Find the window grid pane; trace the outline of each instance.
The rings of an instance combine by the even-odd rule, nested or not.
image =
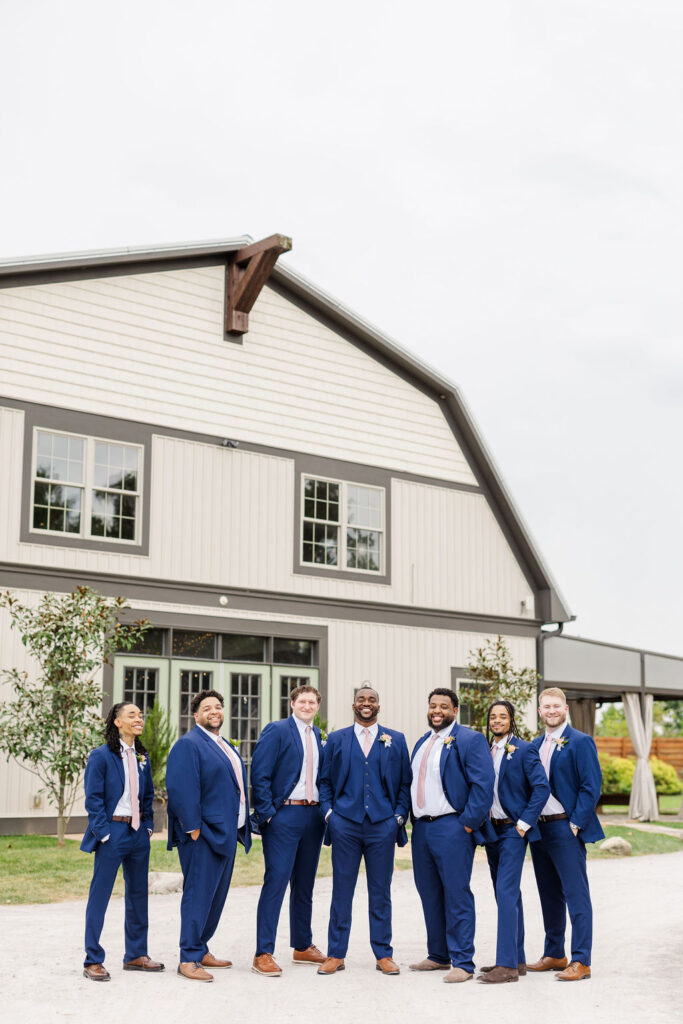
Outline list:
[[[285,719],[291,715],[291,709],[290,692],[297,686],[310,684],[310,677],[304,676],[282,676],[280,687],[280,718]]]
[[[230,673],[230,739],[239,741],[239,752],[246,765],[250,765],[253,750],[261,730],[261,676],[256,673]]]
[[[195,725],[194,717],[191,710],[192,698],[203,690],[212,689],[213,672],[198,670],[180,670],[180,702],[179,735],[183,735]]]
[[[152,709],[158,693],[158,672],[157,668],[137,667],[129,667],[124,669],[124,701],[137,705],[145,716]]]
[[[382,571],[383,523],[383,489],[319,480],[304,476],[301,559],[303,563],[378,573]]]

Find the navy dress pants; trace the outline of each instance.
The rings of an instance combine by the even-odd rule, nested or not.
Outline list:
[[[440,964],[450,964],[469,973],[474,973],[475,904],[470,882],[476,844],[471,834],[467,833],[455,813],[432,820],[415,819],[412,834],[412,852],[415,883],[422,903],[427,933],[428,959]]]
[[[541,840],[531,843],[531,855],[539,893],[545,930],[544,956],[559,958],[565,957],[566,914],[568,910],[572,927],[571,946],[571,959],[587,966],[591,965],[592,929],[592,909],[586,867],[586,848],[582,840],[574,836],[567,819],[540,823]]]
[[[524,921],[520,883],[527,845],[527,840],[521,837],[512,823],[494,827],[498,837],[496,842],[486,844],[486,851],[498,909],[496,958],[496,965],[516,969],[518,964],[526,962],[524,947]]]
[[[328,934],[328,956],[343,959],[347,953],[352,916],[352,905],[361,859],[365,862],[368,895],[370,942],[376,959],[391,957],[393,953],[391,942],[391,882],[394,865],[394,856],[398,827],[395,816],[373,824],[367,816],[360,824],[333,811],[327,820],[332,849],[333,885]]]
[[[104,962],[105,951],[99,942],[108,905],[118,870],[122,864],[125,886],[125,944],[124,963],[148,954],[147,944],[148,930],[148,873],[150,850],[150,839],[147,829],[142,825],[134,832],[126,822],[111,821],[110,838],[104,843],[100,842],[95,850],[93,874],[86,911],[84,966]]]
[[[268,824],[262,825],[261,830],[265,869],[264,881],[257,908],[257,927],[256,956],[274,953],[277,928],[282,904],[288,883],[290,887],[290,947],[303,952],[312,945],[311,919],[313,890],[323,836],[324,824],[319,806],[281,806]]]
[[[208,943],[216,931],[228,892],[234,865],[236,846],[230,856],[218,855],[201,834],[196,841],[190,840],[177,846],[184,882],[181,909],[180,962],[200,962],[208,950]]]

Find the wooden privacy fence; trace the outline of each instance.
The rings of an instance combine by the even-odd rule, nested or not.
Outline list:
[[[664,738],[656,737],[651,743],[650,754],[673,766],[679,774],[683,774],[683,737]],[[598,751],[620,757],[635,756],[635,752],[629,737],[596,737],[595,740]]]

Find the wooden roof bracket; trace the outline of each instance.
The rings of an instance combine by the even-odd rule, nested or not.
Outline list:
[[[237,250],[229,255],[226,270],[226,333],[232,335],[244,335],[248,330],[248,315],[281,254],[290,251],[292,247],[292,240],[287,236],[276,234]]]

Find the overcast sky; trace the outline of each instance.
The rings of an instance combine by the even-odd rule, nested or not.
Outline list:
[[[678,2],[612,0],[448,2],[235,2],[231,0],[123,0],[107,5],[85,0],[5,0],[0,5],[0,203],[0,257],[285,232],[294,238],[294,250],[283,259],[460,385],[530,529],[578,620],[568,633],[683,655],[681,582],[683,345],[682,216],[683,6]]]

